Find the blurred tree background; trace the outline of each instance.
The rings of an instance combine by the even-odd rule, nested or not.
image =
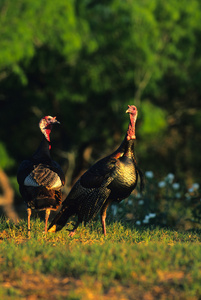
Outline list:
[[[21,201],[16,181],[16,173],[20,161],[32,155],[42,138],[38,125],[39,119],[45,115],[55,115],[61,123],[52,133],[52,157],[62,165],[67,177],[67,190],[82,172],[98,159],[110,153],[121,143],[128,125],[128,117],[125,113],[128,104],[136,105],[139,112],[136,131],[136,154],[139,165],[143,171],[152,170],[159,179],[169,172],[173,173],[176,177],[189,183],[200,180],[200,171],[201,159],[199,145],[201,145],[201,54],[200,50],[201,42],[201,2],[197,0],[188,1],[136,0],[102,0],[67,0],[29,0],[0,0],[0,168],[6,172],[16,192],[15,202]]]

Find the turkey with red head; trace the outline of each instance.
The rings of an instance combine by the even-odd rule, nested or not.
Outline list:
[[[89,221],[100,211],[101,215],[103,234],[106,235],[106,226],[105,222],[106,216],[106,211],[110,203],[114,202],[119,202],[128,197],[135,188],[138,180],[138,175],[140,176],[141,190],[143,189],[143,175],[137,165],[134,153],[134,142],[136,138],[135,133],[135,125],[137,117],[137,108],[133,105],[127,107],[128,108],[126,112],[130,114],[130,121],[126,135],[122,143],[116,151],[110,155],[100,160],[88,169],[78,180],[72,188],[66,199],[62,204],[60,212],[54,218],[49,227],[48,232],[53,232],[61,230],[68,220],[70,216],[77,215],[78,219],[73,229],[69,235],[73,236],[79,224],[84,221],[85,225]]]
[[[27,160],[22,161],[17,173],[17,178],[19,185],[20,192],[24,200],[27,205],[28,221],[28,233],[30,236],[30,218],[32,209],[39,210],[46,210],[45,221],[45,232],[47,232],[47,224],[49,216],[51,210],[57,210],[61,204],[62,198],[61,187],[64,185],[65,179],[63,172],[59,164],[53,160],[50,155],[51,144],[50,143],[50,134],[52,130],[54,124],[60,123],[56,119],[56,117],[46,116],[41,119],[39,123],[39,127],[44,136],[43,140],[37,150],[31,158]]]

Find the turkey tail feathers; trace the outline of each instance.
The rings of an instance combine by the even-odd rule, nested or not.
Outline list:
[[[79,209],[81,218],[84,222],[85,224],[89,221],[96,216],[99,211],[103,206],[105,202],[108,198],[111,192],[111,190],[107,188],[110,183],[112,182],[113,178],[109,176],[104,182],[101,187],[92,189],[91,190],[87,195],[85,194],[82,201]]]
[[[51,223],[48,229],[48,232],[54,232],[59,231],[64,227],[68,220],[70,216],[72,216],[74,213],[73,209],[70,208],[70,207],[66,207],[62,209],[61,210],[56,216]]]
[[[137,167],[137,171],[140,177],[140,191],[142,192],[144,188],[144,177],[143,172],[138,168],[140,167]]]
[[[101,191],[99,189],[98,193],[97,190],[93,191],[87,198],[83,199],[84,200],[81,205],[79,209],[80,211],[79,213],[81,217],[85,224],[96,216],[99,211],[104,204],[108,197],[110,193],[110,189],[106,189]]]

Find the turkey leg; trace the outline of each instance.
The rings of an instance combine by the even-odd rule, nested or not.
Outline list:
[[[106,212],[109,205],[112,201],[110,200],[108,200],[104,205],[101,210],[101,218],[103,233],[105,237],[106,235],[106,226],[105,222],[106,216]]]
[[[50,209],[46,209],[45,218],[45,235],[47,232],[47,225],[50,213]]]
[[[80,223],[78,220],[71,231],[70,230],[69,237],[73,237],[75,234],[76,230]]]
[[[31,212],[31,208],[27,208],[28,220],[28,236],[30,239],[30,220]]]

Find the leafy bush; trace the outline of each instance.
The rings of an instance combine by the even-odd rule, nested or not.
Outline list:
[[[144,192],[142,194],[137,190],[128,198],[117,204],[112,204],[108,214],[111,218],[115,218],[117,220],[125,220],[133,222],[137,225],[149,225],[151,224],[163,226],[168,226],[187,229],[190,227],[197,227],[201,222],[201,206],[200,187],[198,183],[193,183],[189,189],[184,182],[175,182],[175,174],[169,173],[163,180],[159,181],[154,177],[154,173],[150,171],[145,172],[146,183]]]

